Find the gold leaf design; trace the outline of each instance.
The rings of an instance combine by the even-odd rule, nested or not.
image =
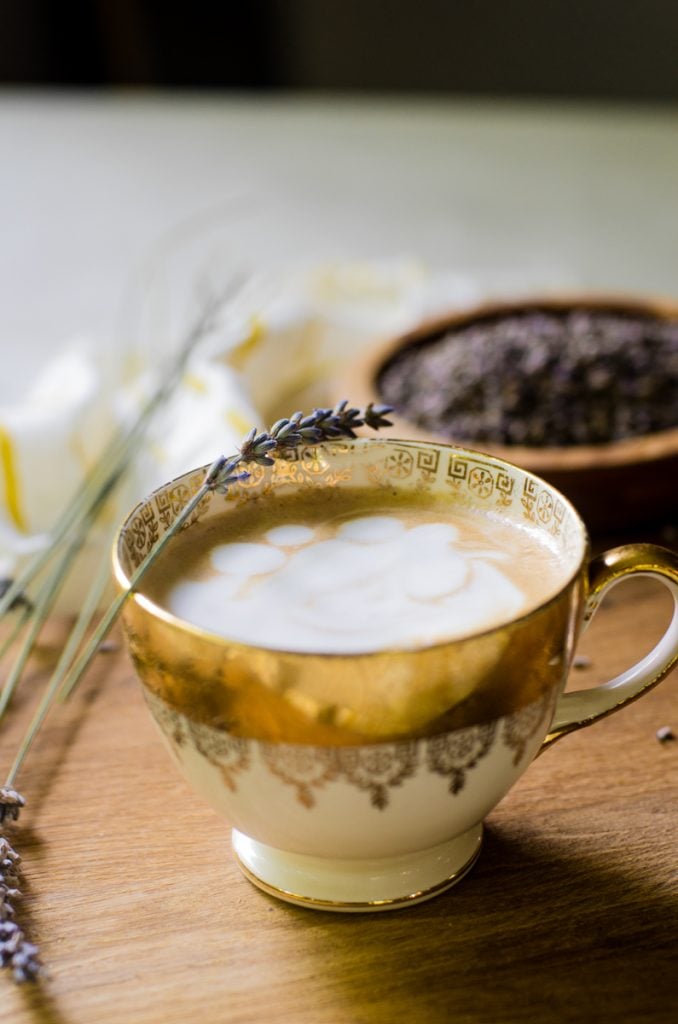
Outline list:
[[[144,687],[143,694],[157,723],[163,732],[172,742],[174,751],[179,757],[179,751],[186,743],[188,739],[188,721],[177,711]]]
[[[490,750],[494,742],[497,726],[495,722],[473,726],[450,733],[434,737],[426,741],[426,760],[428,769],[433,773],[447,777],[449,781],[449,791],[453,794],[459,793],[466,783],[466,773],[476,765]]]
[[[497,495],[497,505],[502,508],[507,508],[512,505],[514,486],[515,480],[506,472],[499,470],[497,473],[495,484]]]
[[[209,726],[189,722],[188,729],[197,750],[214,766],[219,770],[224,782],[231,792],[236,792],[235,776],[250,768],[250,750],[248,740],[233,736],[224,730]]]
[[[536,512],[540,521],[545,524],[549,523],[553,517],[554,509],[554,499],[550,492],[544,489],[539,494],[537,501]]]
[[[387,456],[384,462],[384,465],[387,476],[400,480],[405,479],[411,475],[414,464],[413,456],[410,452],[404,449],[396,449],[393,453]]]
[[[550,713],[556,697],[555,691],[547,691],[539,700],[518,710],[504,719],[502,731],[502,737],[505,744],[514,751],[513,762],[516,766],[522,759],[529,741],[535,735],[545,719],[546,715]]]
[[[337,754],[335,748],[325,748],[279,744],[261,744],[261,750],[263,759],[269,771],[284,784],[292,786],[296,790],[297,798],[302,805],[309,809],[315,805],[315,791],[324,787],[327,783],[336,779],[338,772]]]
[[[260,485],[266,475],[266,471],[265,467],[255,464],[248,463],[246,467],[249,476],[239,482],[238,487],[246,490],[255,489]]]
[[[470,490],[479,497],[486,498],[490,496],[494,488],[494,478],[491,472],[484,466],[473,466],[469,475],[468,484]]]
[[[388,804],[388,788],[402,786],[403,781],[413,775],[418,764],[417,745],[415,741],[380,745],[365,748],[355,747],[340,748],[338,759],[341,772],[348,783],[369,792],[371,804],[382,811]]]
[[[174,516],[168,494],[166,490],[162,490],[157,493],[155,497],[155,503],[159,518],[165,529],[169,528],[174,520]]]
[[[536,481],[526,477],[524,480],[523,491],[521,502],[525,511],[525,517],[532,521],[534,518],[534,506],[539,491],[539,487]]]
[[[448,476],[454,480],[459,481],[466,480],[469,468],[469,464],[467,460],[453,453],[450,457],[448,467]]]
[[[181,513],[191,497],[191,491],[187,485],[181,483],[176,485],[169,490],[167,495],[173,516],[174,517]]]
[[[424,448],[417,450],[417,468],[426,476],[434,477],[437,472],[440,458],[440,451],[435,449]]]

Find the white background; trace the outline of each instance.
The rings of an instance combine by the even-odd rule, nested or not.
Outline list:
[[[186,271],[175,278],[177,253],[218,276],[229,261],[246,269],[284,262],[409,256],[470,275],[483,285],[611,288],[678,293],[678,123],[673,109],[415,100],[269,99],[204,97],[19,93],[7,91],[0,95],[0,401],[15,397],[38,363],[74,334],[84,333],[109,346],[140,330],[144,316],[153,318],[156,334],[172,322],[174,294],[192,275]],[[150,313],[144,307],[152,290],[166,293]]]

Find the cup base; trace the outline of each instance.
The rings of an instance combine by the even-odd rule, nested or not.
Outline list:
[[[235,829],[232,833],[232,844],[237,863],[248,880],[268,894],[295,905],[321,910],[340,912],[370,912],[400,909],[432,898],[458,882],[470,871],[479,855],[482,841],[482,824],[478,824],[452,840],[428,849],[394,857],[354,860],[318,857],[286,852],[256,841]]]

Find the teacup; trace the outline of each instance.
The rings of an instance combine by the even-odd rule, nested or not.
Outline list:
[[[407,491],[444,498],[451,520],[458,509],[485,511],[519,528],[540,532],[558,554],[563,573],[556,591],[525,613],[472,635],[404,648],[342,654],[273,649],[210,633],[169,613],[140,589],[126,602],[123,620],[127,642],[152,713],[176,762],[194,788],[231,823],[234,854],[245,875],[266,892],[298,905],[336,911],[384,910],[418,903],[450,887],[467,873],[480,853],[483,820],[541,751],[559,738],[621,708],[664,678],[678,658],[678,557],[652,544],[630,544],[590,560],[585,527],[572,505],[556,489],[533,474],[489,455],[443,444],[361,438],[295,450],[232,487],[227,496],[209,495],[198,507],[186,529],[249,502],[256,517],[257,499],[278,489],[374,488],[382,505]],[[585,691],[563,692],[577,641],[608,589],[631,575],[649,575],[663,582],[673,595],[676,611],[666,633],[650,654],[613,680]],[[133,510],[120,530],[114,553],[115,577],[125,589],[135,568],[201,484],[207,468],[188,473],[157,490]],[[171,542],[162,557],[172,558]]]

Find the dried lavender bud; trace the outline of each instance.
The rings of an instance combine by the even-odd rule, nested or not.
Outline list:
[[[300,435],[303,443],[310,444],[319,443],[323,438],[322,430],[317,427],[309,426],[301,426],[298,434]]]
[[[241,473],[226,475],[220,478],[212,488],[220,493],[226,493],[230,485],[248,479],[250,474],[246,472],[241,472]],[[265,462],[266,466],[272,462]]]
[[[288,427],[279,435],[276,441],[277,450],[290,450],[298,447],[302,444],[304,440],[300,431]]]
[[[285,422],[284,422],[277,432],[276,437],[276,441],[279,443],[284,441],[291,435],[297,433],[297,428],[301,419],[301,414],[296,414]]]
[[[5,967],[11,969],[15,982],[20,983],[36,980],[42,972],[42,967],[38,958],[38,948],[28,941],[22,929],[15,919],[14,901],[21,897],[17,877],[20,858],[5,836],[0,836],[0,968]],[[4,801],[2,806],[16,809],[11,815],[15,820],[24,801],[20,794],[5,786],[0,791],[0,800]]]
[[[369,427],[376,430],[386,427],[392,426],[392,422],[385,417],[392,411],[392,407],[382,404],[369,403],[365,410],[364,417],[364,423]]]
[[[7,820],[14,821],[18,820],[21,808],[25,805],[25,800],[19,793],[10,787],[0,787],[0,826]]]
[[[270,435],[275,438],[278,434],[280,430],[284,428],[289,422],[289,419],[285,418],[281,418],[271,427],[270,431]]]
[[[42,972],[42,966],[37,958],[38,950],[36,946],[28,942],[24,941],[17,952],[11,957],[10,966],[12,967],[14,979],[19,984],[36,980]]]
[[[243,462],[254,462],[264,464],[269,464],[270,460],[266,458],[266,453],[277,448],[277,441],[266,433],[261,433],[257,434],[255,427],[245,439],[240,450],[240,457]]]
[[[120,645],[113,641],[106,641],[98,646],[98,652],[104,654],[115,653],[120,649]]]
[[[455,440],[485,442],[507,445],[552,446],[605,443],[678,426],[678,322],[610,310],[573,309],[562,313],[529,308],[522,312],[488,317],[401,350],[383,367],[378,380],[379,393],[410,421],[423,428]]]
[[[660,743],[664,743],[669,742],[675,739],[675,735],[673,731],[670,726],[663,726],[658,729],[656,733],[656,738]]]
[[[0,869],[6,874],[20,863],[20,855],[14,850],[9,842],[4,836],[0,835]]]
[[[356,436],[355,431],[364,424],[364,419],[361,415],[360,410],[353,408],[347,408],[347,401],[343,400],[342,402],[338,403],[333,412],[332,421],[346,436],[354,438]]]
[[[222,493],[226,493],[229,485],[243,479],[245,479],[250,475],[247,473],[236,473],[235,471],[242,460],[241,454],[228,458],[222,457],[214,462],[207,475],[204,483],[212,490]]]

